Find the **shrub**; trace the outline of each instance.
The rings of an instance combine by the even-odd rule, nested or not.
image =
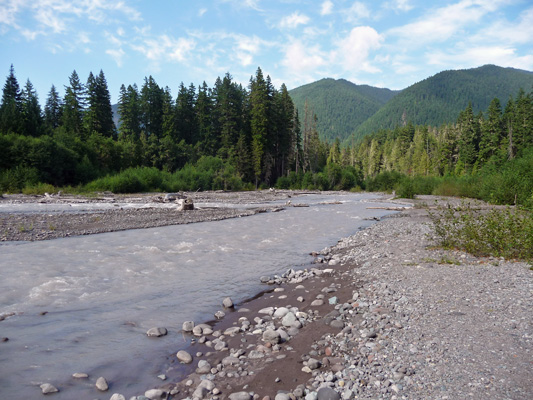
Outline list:
[[[499,209],[483,212],[478,208],[473,207],[470,203],[463,203],[460,207],[438,206],[436,211],[429,211],[429,215],[432,222],[437,244],[445,248],[455,248],[463,250],[478,256],[490,256],[533,260],[533,213],[509,208],[503,210]]]

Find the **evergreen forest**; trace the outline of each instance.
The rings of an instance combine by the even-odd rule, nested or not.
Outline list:
[[[146,191],[251,190],[258,188],[397,191],[402,197],[412,197],[416,194],[436,194],[474,197],[502,204],[516,204],[533,209],[533,93],[521,89],[504,100],[494,97],[486,109],[477,112],[471,102],[451,120],[441,125],[416,124],[409,120],[400,121],[394,128],[377,130],[348,146],[342,146],[338,137],[329,141],[320,138],[320,123],[313,107],[306,103],[301,113],[295,105],[285,85],[277,89],[259,67],[246,88],[235,82],[229,73],[216,80],[213,87],[180,84],[177,96],[173,97],[169,88],[159,86],[151,76],[146,78],[140,88],[135,84],[121,86],[118,106],[119,124],[114,123],[109,91],[104,73],[91,74],[84,84],[74,70],[62,98],[53,85],[42,109],[38,97],[29,79],[21,90],[12,65],[4,86],[0,108],[0,191],[34,193],[65,188],[72,191],[112,191],[117,193]]]

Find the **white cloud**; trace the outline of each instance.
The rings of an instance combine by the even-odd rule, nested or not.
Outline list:
[[[452,37],[460,34],[465,29],[479,22],[488,13],[497,10],[503,0],[462,0],[456,3],[436,9],[422,17],[418,21],[396,28],[391,29],[387,32],[388,36],[396,37],[410,46],[417,45],[421,45],[434,42],[444,42]]]
[[[113,59],[117,65],[118,67],[122,67],[123,63],[123,59],[125,55],[125,52],[120,48],[118,49],[110,49],[106,50],[106,54],[110,55]]]
[[[280,23],[280,28],[285,29],[292,29],[296,28],[300,25],[305,25],[309,23],[310,19],[308,16],[301,14],[299,12],[295,12],[289,16],[283,17]]]
[[[193,39],[187,38],[181,38],[175,39],[164,34],[154,38],[150,37],[143,39],[143,43],[139,45],[132,45],[132,48],[145,56],[148,60],[152,61],[157,65],[164,60],[171,61],[185,62],[193,49],[195,48],[196,43]]]
[[[481,30],[470,38],[473,43],[485,43],[490,42],[494,43],[521,44],[526,44],[533,43],[533,7],[522,12],[517,20],[515,21],[500,20],[490,24],[489,26]]]
[[[201,17],[208,11],[207,8],[201,8],[198,12],[198,16]]]
[[[370,11],[365,4],[358,1],[355,1],[350,8],[343,11],[343,14],[346,21],[352,23],[359,23],[363,19],[369,18],[371,15]]]
[[[321,10],[320,14],[323,16],[331,14],[334,6],[333,2],[331,0],[327,0],[323,2],[321,6]]]
[[[284,48],[284,58],[281,63],[291,74],[303,77],[312,77],[316,71],[316,69],[327,64],[325,56],[318,46],[309,46],[304,44],[301,40],[294,39]]]
[[[395,10],[405,12],[409,11],[414,8],[413,7],[410,3],[411,3],[411,0],[393,0],[392,2],[388,4],[389,7]]]
[[[487,64],[494,64],[503,66],[529,70],[533,70],[533,54],[522,56],[517,55],[516,49],[502,46],[479,46],[481,47],[469,48],[450,52],[440,51],[435,51],[427,54],[428,64],[441,67],[464,68],[469,68]]]
[[[141,14],[121,0],[8,0],[0,5],[0,23],[5,31],[5,26],[10,26],[21,32],[27,39],[35,39],[38,35],[55,34],[64,34],[78,30],[79,19],[87,19],[100,24],[114,22],[113,15],[117,13],[125,16],[130,20],[136,21],[141,20]],[[19,26],[17,22],[19,15],[26,13],[32,16],[37,23],[30,28]]]
[[[344,70],[349,71],[363,71],[372,73],[379,72],[379,69],[371,65],[369,61],[369,55],[371,51],[380,48],[383,38],[374,28],[367,26],[353,28],[347,37],[338,42],[336,52],[336,58]]]

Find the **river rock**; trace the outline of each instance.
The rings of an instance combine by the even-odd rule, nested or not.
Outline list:
[[[320,389],[319,389],[317,393],[317,400],[340,400],[341,398],[340,394],[336,392],[332,388],[328,387],[324,387]]]
[[[224,332],[224,335],[229,336],[233,336],[241,331],[240,327],[229,327],[231,328],[227,328]]]
[[[321,299],[318,299],[314,300],[311,304],[311,306],[322,306],[324,303],[325,302]]]
[[[153,327],[155,328],[150,328],[147,332],[147,336],[152,337],[159,337],[167,335],[168,332],[166,328],[162,327]]]
[[[115,393],[111,396],[110,400],[126,400],[125,396],[121,394]]]
[[[281,320],[283,326],[290,327],[294,325],[297,321],[297,319],[294,313],[293,312],[289,312],[282,318],[282,322]]]
[[[180,362],[186,364],[188,364],[192,362],[192,357],[188,352],[184,350],[180,350],[177,354],[177,357]]]
[[[314,370],[320,368],[321,364],[321,362],[320,361],[313,358],[310,358],[307,362],[307,366],[312,370]]]
[[[280,333],[271,329],[267,329],[263,334],[262,337],[263,341],[273,344],[278,344],[280,341]]]
[[[224,297],[222,304],[224,308],[233,308],[234,306],[234,304],[231,298],[230,297],[226,297],[225,299]]]
[[[204,360],[200,360],[198,363],[198,366],[196,370],[196,373],[200,374],[200,375],[209,373],[211,369],[211,366],[208,361]]]
[[[108,383],[104,377],[100,377],[96,380],[96,384],[95,385],[98,390],[103,391],[107,391],[109,387],[108,384]]]
[[[77,379],[84,379],[88,378],[88,374],[86,373],[74,373],[72,376]]]
[[[185,332],[192,332],[195,325],[193,321],[185,321],[184,323],[183,321],[182,330]]]
[[[274,318],[282,318],[287,314],[288,314],[290,310],[288,308],[284,307],[278,307],[280,308],[276,309],[273,315]]]
[[[218,311],[214,314],[215,318],[220,319],[224,318],[225,317],[225,313],[224,312],[219,310],[220,311]]]
[[[40,385],[41,390],[43,394],[49,394],[59,392],[59,390],[54,386],[49,383],[45,383]]]
[[[202,399],[210,392],[215,388],[215,384],[212,381],[205,379],[200,382],[200,383],[193,393],[192,397]]]
[[[168,393],[163,390],[159,389],[151,389],[147,391],[146,391],[144,396],[149,399],[152,400],[161,400],[166,399]]]
[[[251,400],[252,398],[252,397],[248,392],[242,391],[240,392],[238,392],[230,394],[229,397],[230,400]]]

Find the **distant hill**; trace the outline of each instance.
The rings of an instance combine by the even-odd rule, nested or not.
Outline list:
[[[373,115],[386,103],[399,92],[365,85],[357,85],[346,80],[326,78],[310,84],[305,85],[289,91],[295,105],[299,112],[300,120],[303,126],[305,102],[307,101],[309,111],[315,113],[318,119],[317,126],[321,139],[326,139],[331,143],[338,137],[342,141],[354,132],[357,127]]]
[[[533,89],[533,72],[509,68],[504,68],[491,65],[486,65],[478,68],[464,70],[444,71],[406,88],[388,102],[378,111],[365,122],[354,128],[353,139],[358,139],[367,134],[383,129],[391,129],[405,121],[410,121],[416,124],[424,124],[436,126],[449,122],[455,122],[458,115],[471,102],[475,113],[486,110],[493,98],[497,97],[504,107],[510,96],[515,96],[521,88],[528,92]]]

